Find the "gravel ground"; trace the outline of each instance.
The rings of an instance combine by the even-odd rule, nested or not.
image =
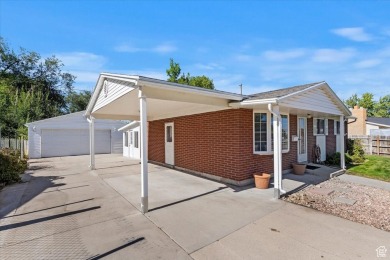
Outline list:
[[[298,192],[283,198],[284,200],[301,205],[316,209],[320,211],[328,213],[356,222],[372,226],[386,231],[390,231],[390,192],[388,191],[363,185],[343,181],[337,178],[334,178],[315,186],[310,186]],[[328,195],[317,194],[315,191],[320,189],[329,189],[334,191]],[[352,205],[333,201],[341,198],[344,200],[348,200],[352,202],[357,201]]]

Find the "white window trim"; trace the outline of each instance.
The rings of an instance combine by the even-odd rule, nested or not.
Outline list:
[[[341,122],[338,120],[334,120],[334,135],[336,135],[336,136],[341,134],[339,133],[337,133],[337,122]],[[340,127],[341,129],[341,126]]]
[[[124,133],[124,145],[125,147],[129,147],[129,143],[128,140],[129,142],[129,137],[128,132],[124,132],[123,135]]]
[[[323,136],[323,135],[327,136],[328,134],[328,119],[326,118],[313,118],[313,135],[316,136]],[[317,134],[317,120],[324,120],[324,134]]]
[[[271,124],[273,124],[273,122],[271,122],[271,113],[267,110],[253,110],[252,123],[252,127],[253,127],[252,131],[253,137],[252,143],[253,147],[253,154],[262,155],[273,155],[274,153],[271,149],[272,144],[271,133]],[[263,113],[267,114],[267,151],[255,151],[255,113]],[[289,114],[285,113],[280,113],[280,115],[282,115],[287,116],[288,128],[288,140],[288,145],[287,149],[283,150],[282,149],[282,153],[288,153],[290,150],[290,123]]]

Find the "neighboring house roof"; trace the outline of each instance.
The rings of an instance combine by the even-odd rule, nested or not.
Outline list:
[[[367,123],[377,125],[386,126],[390,127],[390,118],[371,117],[368,117],[366,120]]]
[[[301,91],[321,83],[322,82],[315,82],[317,83],[313,83],[295,86],[276,90],[258,93],[257,94],[249,95],[247,99],[244,100],[255,100],[262,99],[279,98],[296,92]]]

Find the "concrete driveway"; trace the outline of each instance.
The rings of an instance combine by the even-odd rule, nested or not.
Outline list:
[[[314,210],[272,199],[273,190],[260,190],[249,187],[239,189],[159,166],[149,165],[149,202],[150,212],[145,215],[140,214],[140,167],[138,161],[130,160],[119,155],[97,155],[97,171],[88,171],[88,156],[66,157],[32,160],[30,173],[24,177],[27,182],[7,187],[0,192],[0,255],[2,259],[120,259],[266,259],[356,259],[377,259],[376,250],[380,245],[390,249],[390,233],[318,212]]]

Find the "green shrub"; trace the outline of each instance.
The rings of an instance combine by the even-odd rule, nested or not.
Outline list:
[[[329,165],[333,165],[340,166],[340,154],[341,153],[337,152],[333,154],[327,154],[326,160],[325,163]]]
[[[361,140],[357,139],[348,139],[347,144],[347,151],[346,158],[348,158],[347,161],[347,163],[362,163],[366,160],[365,155],[362,144],[361,145]]]
[[[20,154],[18,151],[9,149],[1,149],[0,152],[0,183],[9,184],[13,183],[18,182],[21,180],[20,174],[24,173],[24,172],[27,168],[27,161],[23,159],[22,161],[20,158]]]

